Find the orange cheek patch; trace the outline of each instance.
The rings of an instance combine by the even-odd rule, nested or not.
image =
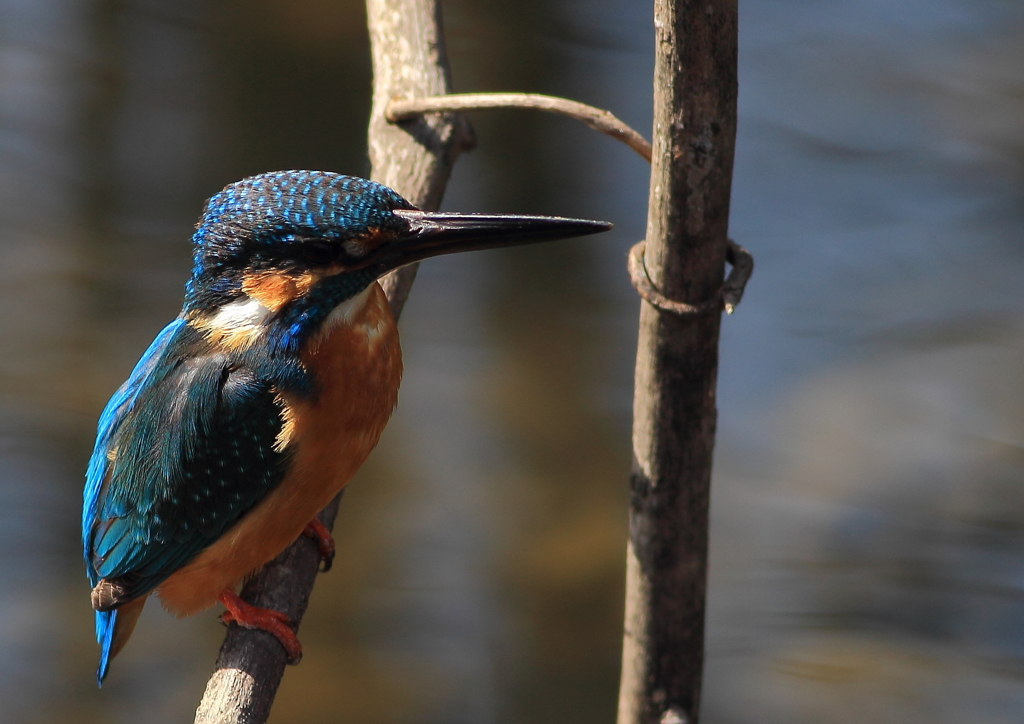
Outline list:
[[[269,272],[249,276],[242,282],[242,289],[250,297],[257,300],[268,309],[275,312],[298,297],[307,293],[316,280],[313,274],[307,273],[296,275]]]

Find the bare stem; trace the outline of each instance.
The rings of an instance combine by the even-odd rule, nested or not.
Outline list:
[[[396,97],[387,106],[386,119],[393,123],[400,123],[430,113],[506,108],[525,108],[560,114],[579,121],[590,127],[626,144],[650,163],[652,156],[651,144],[639,133],[608,111],[567,99],[545,95],[521,93],[481,93],[409,98]]]

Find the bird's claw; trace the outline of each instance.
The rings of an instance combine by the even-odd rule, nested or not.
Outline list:
[[[287,655],[287,663],[293,665],[299,663],[302,658],[302,646],[291,626],[291,621],[284,613],[274,610],[252,606],[230,591],[224,591],[218,598],[227,610],[218,618],[225,625],[235,624],[245,628],[263,630],[275,636],[283,646]]]
[[[332,567],[335,554],[335,543],[330,531],[322,524],[318,518],[313,518],[307,525],[303,532],[304,535],[312,539],[316,545],[320,555],[322,563],[321,572],[328,572]]]

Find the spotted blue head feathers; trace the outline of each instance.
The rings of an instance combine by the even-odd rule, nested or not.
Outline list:
[[[413,209],[411,205],[391,189],[369,180],[321,171],[283,171],[251,177],[230,185],[208,200],[194,235],[194,267],[187,289],[187,304],[209,306],[236,297],[245,272],[277,269],[292,271],[344,262],[349,255],[344,242],[372,235],[396,235],[408,224],[392,212],[396,209]]]

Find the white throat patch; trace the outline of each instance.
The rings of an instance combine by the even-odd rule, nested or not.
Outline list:
[[[271,318],[273,312],[254,298],[245,298],[223,305],[213,314],[199,319],[193,324],[199,329],[205,332],[210,341],[227,346],[232,349],[244,349],[256,342],[263,332],[265,323]]]
[[[224,333],[234,332],[246,327],[252,327],[261,326],[270,316],[273,312],[254,298],[246,298],[231,302],[219,308],[215,314],[210,318],[205,326]]]

